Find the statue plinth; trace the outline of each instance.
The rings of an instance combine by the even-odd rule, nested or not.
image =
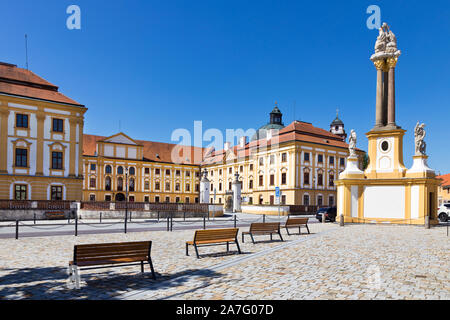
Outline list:
[[[347,158],[347,164],[345,170],[339,175],[339,179],[363,179],[364,177],[364,173],[359,167],[359,161],[357,156],[356,155],[352,155]]]
[[[435,172],[433,169],[429,168],[427,162],[428,156],[424,155],[416,155],[414,156],[413,157],[413,165],[410,169],[406,171],[406,177],[409,178],[426,178],[431,177],[431,178],[435,177]]]

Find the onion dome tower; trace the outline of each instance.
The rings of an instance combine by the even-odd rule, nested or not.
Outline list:
[[[267,134],[268,131],[272,129],[279,130],[283,129],[285,127],[283,123],[282,118],[283,114],[281,112],[278,107],[277,102],[275,102],[275,106],[271,113],[270,114],[270,119],[269,123],[259,128],[255,134],[253,136],[251,140],[252,141],[261,139],[266,138]]]
[[[339,118],[338,115],[338,110],[336,113],[336,118],[331,122],[330,127],[330,132],[341,137],[343,141],[345,141],[347,137],[347,135],[345,131],[344,124]]]

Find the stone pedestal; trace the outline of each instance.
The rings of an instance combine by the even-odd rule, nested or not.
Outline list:
[[[355,178],[359,179],[364,178],[364,173],[360,168],[359,170],[359,165],[358,158],[355,156],[351,156],[347,158],[347,164],[345,170],[339,175],[339,179],[354,178]]]
[[[415,155],[417,156],[413,156],[413,163],[412,167],[408,170],[406,172],[406,177],[415,178],[426,178],[430,177],[431,178],[435,177],[435,172],[433,169],[429,168],[427,162],[428,156],[424,155]]]

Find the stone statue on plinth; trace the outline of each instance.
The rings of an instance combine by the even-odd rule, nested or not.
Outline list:
[[[350,157],[356,157],[356,147],[357,137],[356,132],[352,129],[350,134],[349,141],[349,147]]]
[[[385,51],[386,50],[387,40],[387,36],[382,26],[379,30],[379,35],[377,38],[375,45],[375,53],[380,53]],[[383,25],[384,27],[384,24]]]
[[[242,202],[241,193],[241,181],[239,181],[239,174],[237,171],[234,175],[234,181],[232,182],[233,200],[233,212],[241,212],[241,200]]]
[[[417,156],[426,155],[426,144],[424,140],[426,133],[424,129],[425,125],[424,123],[420,124],[417,121],[414,132],[415,134],[415,155]]]
[[[202,176],[201,180],[200,181],[200,203],[209,203],[210,201],[209,194],[210,196],[210,182],[208,178],[207,177],[208,173],[206,167],[202,172],[201,176]]]
[[[401,53],[397,48],[397,40],[395,35],[390,29],[387,23],[383,23],[382,27],[380,27],[379,32],[375,45],[375,54],[371,56],[371,60],[375,62],[377,60],[385,59],[391,57],[398,57]]]

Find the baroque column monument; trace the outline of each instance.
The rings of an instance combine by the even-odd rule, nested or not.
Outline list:
[[[383,23],[375,44],[375,52],[370,58],[374,65],[377,73],[375,115],[375,125],[366,135],[368,139],[368,150],[369,162],[367,168],[364,172],[358,169],[358,163],[352,152],[356,146],[356,133],[352,130],[349,140],[350,155],[347,162],[347,167],[339,176],[336,182],[337,188],[337,203],[338,217],[343,216],[345,222],[366,223],[382,222],[387,223],[412,224],[424,224],[427,218],[433,224],[438,223],[436,212],[437,208],[437,187],[439,182],[435,177],[435,172],[427,166],[427,162],[424,124],[417,123],[415,130],[415,152],[412,169],[407,170],[403,162],[403,137],[406,131],[396,124],[395,96],[395,76],[396,66],[401,52],[397,47],[397,40],[394,34],[387,24]]]

